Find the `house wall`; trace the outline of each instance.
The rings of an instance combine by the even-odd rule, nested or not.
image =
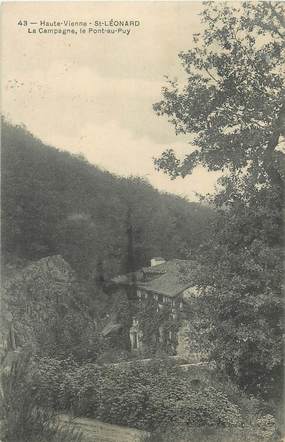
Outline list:
[[[138,310],[145,308],[148,302],[153,302],[157,313],[158,313],[166,306],[170,308],[168,315],[169,316],[164,318],[164,323],[159,323],[157,331],[157,340],[161,345],[163,347],[167,346],[167,348],[171,349],[171,354],[175,353],[177,338],[177,331],[175,325],[175,321],[180,321],[181,312],[183,309],[183,303],[181,295],[175,298],[168,297],[160,294],[151,293],[139,288],[136,293],[138,305]],[[141,328],[143,328],[136,317],[134,317],[132,326],[130,329],[130,337],[131,347],[133,351],[143,350],[143,333]]]
[[[135,318],[133,318],[132,327],[131,325],[130,331],[130,335],[131,349],[136,351],[138,350],[142,350],[143,348],[143,344],[142,340],[143,336],[142,337],[142,332],[140,329],[138,320]]]
[[[174,297],[165,296],[165,295],[148,292],[140,288],[141,289],[137,289],[137,298],[139,302],[143,302],[148,299],[151,299],[157,302],[158,308],[159,308],[164,305],[167,305],[172,307],[174,314],[174,311],[183,311],[184,307],[183,299],[181,295]]]

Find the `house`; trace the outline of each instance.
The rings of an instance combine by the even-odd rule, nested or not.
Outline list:
[[[160,323],[157,328],[157,332],[154,339],[162,343],[166,340],[170,347],[176,346],[177,337],[177,324],[187,313],[187,298],[197,291],[194,281],[197,270],[197,265],[195,261],[175,259],[166,262],[162,257],[151,258],[151,265],[148,267],[144,267],[138,271],[115,277],[111,280],[112,286],[125,290],[128,295],[137,306],[137,314],[134,314],[130,331],[130,340],[132,350],[141,350],[143,347],[143,333],[139,318],[139,312],[148,302],[157,313],[161,311],[167,311],[167,331],[165,324]],[[176,327],[170,326],[170,324],[176,325]],[[175,348],[171,349],[175,354]]]

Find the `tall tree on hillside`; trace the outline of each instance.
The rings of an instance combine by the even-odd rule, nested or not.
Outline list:
[[[193,48],[179,55],[187,75],[187,83],[182,88],[177,81],[169,81],[169,85],[163,89],[163,100],[153,106],[159,115],[167,115],[178,133],[191,134],[193,149],[182,161],[177,159],[173,150],[169,149],[155,162],[157,168],[163,170],[173,178],[190,174],[199,163],[211,170],[219,170],[228,172],[220,179],[221,189],[212,199],[217,209],[218,217],[214,227],[212,240],[207,244],[201,258],[205,268],[200,280],[203,295],[197,301],[204,313],[199,325],[201,334],[211,341],[212,357],[239,383],[254,392],[261,391],[265,394],[272,394],[280,381],[282,350],[281,246],[283,242],[282,211],[284,180],[281,163],[285,160],[281,147],[284,134],[284,76],[282,71],[285,32],[284,5],[280,2],[243,3],[237,6],[225,3],[208,2],[205,6],[202,16],[204,30],[202,34],[195,35]]]

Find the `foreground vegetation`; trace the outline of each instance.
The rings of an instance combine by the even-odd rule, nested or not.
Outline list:
[[[12,364],[2,366],[1,375],[1,399],[0,410],[1,432],[1,441],[6,442],[82,442],[81,434],[77,431],[60,425],[57,419],[55,410],[49,407],[44,408],[39,406],[37,385],[32,382],[31,370],[31,355],[29,351],[24,351],[19,354]]]
[[[80,435],[66,429],[56,436],[59,427],[55,420],[55,413],[68,413],[75,416],[93,417],[108,423],[133,427],[151,432],[154,441],[187,440],[204,440],[205,435],[212,435],[210,440],[219,440],[218,437],[231,434],[232,440],[271,440],[276,440],[278,435],[271,407],[242,393],[229,381],[221,381],[213,371],[206,369],[193,368],[187,372],[183,372],[174,363],[167,360],[156,360],[146,365],[139,362],[120,366],[108,365],[101,366],[93,364],[80,365],[71,360],[59,360],[44,358],[28,359],[23,352],[4,385],[6,396],[6,405],[4,409],[7,421],[12,420],[5,441],[28,441],[34,433],[46,435],[46,440],[64,442],[68,440],[80,440]],[[10,390],[13,381],[13,388],[17,387],[20,398],[15,397],[15,390]],[[9,416],[9,410],[13,410],[13,416]],[[242,438],[247,432],[247,439]]]

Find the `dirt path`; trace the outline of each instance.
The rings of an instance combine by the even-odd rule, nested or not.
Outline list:
[[[107,424],[100,421],[94,419],[84,418],[75,418],[73,419],[66,415],[60,415],[59,419],[62,424],[70,426],[79,430],[82,434],[83,438],[83,442],[143,442],[148,440],[149,433],[137,430],[132,428],[115,425]]]

